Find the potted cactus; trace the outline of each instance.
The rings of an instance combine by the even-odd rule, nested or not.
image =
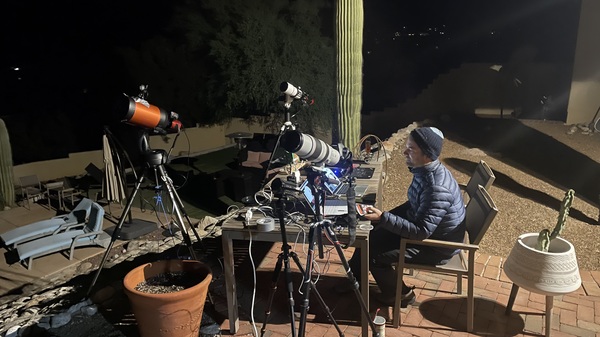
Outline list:
[[[551,233],[549,229],[544,229],[538,234],[537,245],[537,249],[546,252],[548,252],[551,241],[559,236],[562,232],[566,224],[566,221],[569,215],[569,211],[573,201],[575,192],[571,189],[566,192],[566,193],[561,204],[556,226]]]
[[[15,195],[13,173],[13,168],[12,153],[8,130],[4,121],[0,118],[0,211],[13,207],[15,203]]]
[[[561,205],[556,225],[552,232],[546,228],[539,233],[528,233],[520,235],[504,264],[504,272],[515,284],[528,290],[548,295],[555,295],[568,293],[576,290],[580,287],[581,282],[574,248],[572,244],[560,236],[564,229],[574,197],[575,192],[571,189],[566,192]]]
[[[581,285],[581,281],[574,246],[569,242],[560,236],[565,227],[571,205],[573,201],[575,192],[571,189],[565,193],[560,209],[556,226],[551,233],[547,228],[538,233],[529,233],[521,235],[512,249],[504,264],[504,271],[506,275],[513,283],[505,314],[510,314],[511,310],[520,287],[535,293],[545,295],[546,299],[545,326],[545,336],[550,337],[552,324],[553,296],[558,295],[563,295],[577,290]]]

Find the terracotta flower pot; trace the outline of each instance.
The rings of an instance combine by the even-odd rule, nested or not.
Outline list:
[[[125,292],[128,297],[138,325],[139,332],[142,337],[171,337],[198,336],[205,302],[212,276],[210,268],[206,265],[198,261],[188,260],[165,260],[142,265],[130,271],[124,278],[124,284]],[[190,273],[199,283],[180,291],[156,294],[139,291],[135,289],[138,284],[160,274],[179,272]]]
[[[551,241],[548,252],[544,252],[536,249],[538,233],[528,233],[520,235],[511,251],[504,264],[504,271],[509,278],[518,286],[533,292],[551,296],[569,293],[578,289],[581,284],[581,280],[574,248],[572,244],[563,238],[558,237]]]

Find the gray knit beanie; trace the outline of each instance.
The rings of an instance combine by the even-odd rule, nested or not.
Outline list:
[[[432,160],[436,160],[439,156],[441,152],[443,143],[444,136],[442,132],[438,129],[434,127],[421,127],[415,129],[411,131],[410,135],[417,144],[423,153]]]

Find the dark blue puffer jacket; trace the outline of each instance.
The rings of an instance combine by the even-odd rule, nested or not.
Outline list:
[[[450,172],[438,159],[424,166],[410,169],[413,175],[413,179],[407,193],[408,201],[399,208],[406,210],[403,217],[384,211],[381,218],[380,226],[405,238],[420,240],[428,238],[456,242],[463,242],[465,231],[465,208],[462,193],[456,181]],[[441,256],[451,256],[459,251],[421,246],[425,250],[437,251]]]

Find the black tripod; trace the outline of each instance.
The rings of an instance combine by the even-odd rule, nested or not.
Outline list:
[[[110,243],[106,249],[105,253],[87,292],[88,298],[94,286],[116,240],[119,236],[127,215],[128,215],[135,198],[145,178],[148,169],[153,169],[156,177],[156,183],[158,186],[158,179],[162,180],[170,197],[172,206],[180,226],[183,238],[189,250],[192,259],[197,260],[196,254],[193,249],[192,242],[183,220],[184,214],[188,222],[188,226],[191,228],[200,243],[201,239],[192,224],[184,209],[184,206],[176,191],[172,181],[168,175],[164,166],[167,158],[166,151],[162,150],[151,150],[149,145],[148,134],[145,130],[140,137],[140,147],[145,161],[145,165],[143,170],[136,181],[135,186],[129,197],[125,207],[117,225],[113,232]]]
[[[314,258],[315,235],[318,242],[319,257],[323,259],[323,251],[322,238],[323,230],[328,239],[332,242],[340,258],[348,279],[352,282],[355,295],[359,302],[363,313],[367,318],[374,337],[379,337],[379,333],[369,315],[368,309],[361,295],[359,288],[359,284],[354,275],[345,257],[340,243],[335,234],[330,220],[324,220],[321,211],[321,205],[324,204],[324,191],[322,185],[317,189],[315,185],[315,181],[322,183],[326,181],[326,177],[321,177],[320,173],[312,171],[308,175],[308,184],[314,196],[315,208],[315,218],[316,222],[310,228],[308,237],[309,243],[306,270],[304,277],[305,282],[302,286],[302,292],[304,296],[301,306],[301,311],[299,331],[299,337],[305,337],[305,332],[307,315],[309,307],[309,299],[311,287],[309,286],[312,274],[312,266]]]
[[[294,309],[293,286],[289,257],[293,259],[302,274],[306,274],[296,253],[290,250],[290,247],[287,242],[287,238],[284,215],[285,209],[284,190],[283,186],[274,192],[278,198],[277,207],[279,211],[279,217],[280,229],[282,237],[282,252],[278,256],[272,279],[272,285],[268,300],[268,305],[265,311],[265,316],[261,332],[261,337],[264,335],[269,317],[270,317],[271,309],[275,293],[278,287],[278,281],[283,263],[288,294],[289,312],[291,323],[291,336],[296,337]],[[344,335],[334,318],[330,310],[322,297],[318,291],[314,282],[309,278],[305,280],[305,283],[310,281],[308,288],[313,289],[316,296],[327,316],[338,332],[339,336],[344,336]]]
[[[263,178],[261,189],[268,182],[269,178],[269,171],[273,162],[275,154],[279,147],[281,138],[286,131],[290,130],[294,130],[296,129],[295,125],[291,122],[291,118],[290,109],[292,100],[288,95],[284,95],[285,118],[285,122],[281,127],[275,144],[270,156],[267,167],[265,172],[265,176]]]

